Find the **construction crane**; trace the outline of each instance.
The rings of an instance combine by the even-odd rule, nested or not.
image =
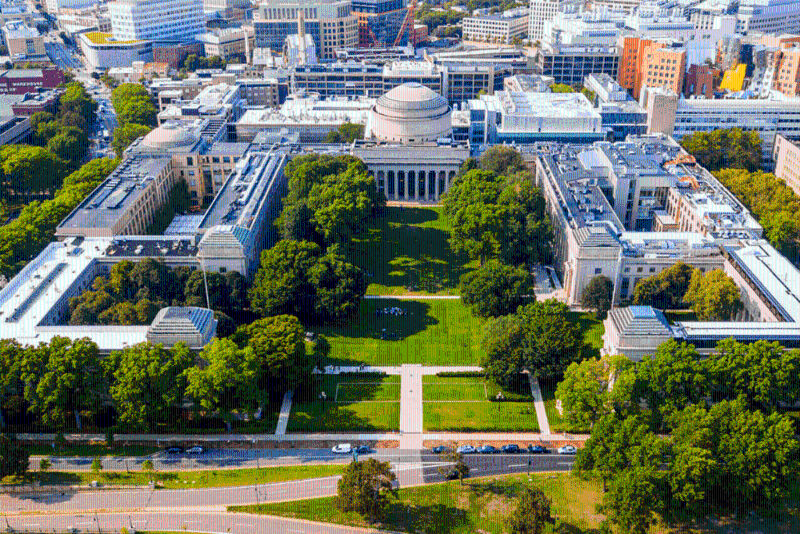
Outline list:
[[[408,31],[410,36],[413,26],[414,16],[414,12],[416,5],[416,0],[409,0],[407,8],[407,12],[400,29],[397,35],[393,44],[394,47],[398,47],[400,43],[405,32]]]

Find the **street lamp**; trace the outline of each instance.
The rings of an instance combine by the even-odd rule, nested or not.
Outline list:
[[[498,411],[498,417],[500,413],[500,404],[504,399],[502,392],[498,392],[498,393],[496,396],[497,405]]]

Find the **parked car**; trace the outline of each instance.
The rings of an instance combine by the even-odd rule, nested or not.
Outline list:
[[[356,453],[359,454],[369,454],[375,452],[372,448],[366,445],[361,445],[356,448]]]
[[[433,448],[430,450],[435,454],[441,454],[447,452],[448,448],[445,446],[440,445]]]
[[[331,449],[331,452],[337,454],[348,454],[352,453],[352,448],[351,444],[347,443],[343,443],[335,446]]]
[[[460,453],[461,454],[473,454],[477,452],[475,448],[471,445],[463,445],[458,447],[456,452]]]
[[[489,445],[484,445],[479,448],[478,451],[481,454],[494,454],[499,452],[498,449],[493,446]]]
[[[518,445],[514,444],[508,444],[501,447],[501,452],[507,454],[516,454],[522,452],[522,451]]]
[[[206,451],[205,447],[201,446],[194,446],[187,449],[185,453],[192,454],[204,454]]]
[[[528,453],[533,454],[545,454],[550,453],[548,449],[542,445],[529,445],[528,448]]]
[[[170,446],[165,449],[166,454],[180,454],[184,453],[184,448],[180,446]]]
[[[577,448],[572,445],[564,445],[566,446],[559,447],[557,450],[558,454],[567,455],[573,455],[577,453]]]

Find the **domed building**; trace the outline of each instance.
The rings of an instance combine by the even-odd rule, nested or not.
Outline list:
[[[452,137],[451,108],[446,98],[420,83],[412,82],[397,86],[379,98],[370,113],[367,128],[367,137],[379,140],[407,144],[434,142],[438,139]]]
[[[199,137],[193,130],[196,128],[187,127],[178,122],[168,122],[154,129],[145,136],[141,143],[146,147],[158,150],[171,150],[186,147],[192,148],[199,141]]]

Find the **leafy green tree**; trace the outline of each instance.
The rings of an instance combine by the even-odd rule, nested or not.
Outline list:
[[[521,268],[517,268],[501,263],[496,260],[489,260],[479,268],[466,274],[461,277],[461,293],[463,302],[471,307],[473,314],[482,317],[497,317],[513,313],[521,304],[535,300],[533,279],[529,272]]]
[[[134,141],[139,138],[148,134],[153,129],[149,126],[133,123],[127,123],[115,129],[112,144],[117,156],[121,156],[127,147]]]
[[[729,321],[743,306],[740,296],[740,292],[734,281],[721,269],[712,270],[704,274],[698,269],[694,271],[684,300],[690,304],[698,317],[702,321],[714,320],[721,321]]]
[[[455,445],[442,454],[442,461],[446,463],[438,468],[440,474],[447,476],[454,471],[459,481],[463,487],[465,477],[466,479],[469,475],[470,469],[468,465],[464,460],[463,454],[458,452]]]
[[[313,296],[314,288],[310,285],[308,274],[322,252],[316,243],[282,240],[269,249],[262,251],[260,265],[249,292],[250,304],[253,310],[263,316],[282,314],[307,315],[313,308]]]
[[[480,166],[483,170],[494,174],[498,176],[509,176],[518,172],[526,171],[527,167],[522,157],[521,153],[514,148],[504,145],[495,145],[486,150],[480,157]]]
[[[374,180],[364,171],[363,166],[350,165],[344,173],[337,174],[334,179],[313,185],[307,197],[307,204],[313,213],[313,220],[317,230],[328,243],[347,243],[352,236],[366,229],[366,222],[375,207],[377,196]]]
[[[561,401],[564,422],[572,429],[590,429],[599,418],[611,412],[610,398],[608,387],[613,371],[612,362],[609,358],[585,360],[579,363],[571,363],[564,373],[564,378],[558,385],[555,395]]]
[[[213,339],[201,352],[199,356],[202,365],[192,367],[187,370],[188,385],[186,391],[187,396],[194,402],[195,409],[206,414],[218,414],[230,425],[234,411],[255,411],[269,393],[258,390],[257,382],[259,365],[253,349],[249,347],[240,348],[230,339]]]
[[[44,424],[57,428],[65,428],[73,422],[80,429],[80,417],[92,418],[99,408],[101,395],[106,389],[99,360],[98,348],[94,343],[85,339],[74,341],[65,338],[55,337],[48,345],[42,344],[38,347],[30,347],[24,351],[22,366],[22,380],[26,383],[25,397],[30,406],[31,411],[39,416]]]
[[[594,309],[599,319],[604,319],[611,307],[613,295],[613,283],[609,277],[603,275],[599,275],[593,277],[584,288],[581,294],[580,304],[585,308]]]
[[[574,88],[568,85],[564,84],[555,83],[550,86],[551,93],[571,93],[575,92]]]
[[[621,472],[613,480],[610,491],[603,495],[602,509],[611,523],[616,525],[622,533],[633,534],[647,534],[657,520],[656,512],[660,497],[658,489],[656,468],[649,466],[638,466]]]
[[[45,147],[59,158],[70,163],[72,168],[76,168],[85,154],[87,145],[86,140],[63,131],[50,139]]]
[[[328,133],[325,138],[325,143],[345,143],[349,144],[358,139],[363,139],[364,135],[364,126],[347,122],[342,124],[339,128]]]
[[[148,126],[155,126],[157,111],[150,98],[134,97],[123,102],[119,107],[115,106],[118,119],[121,125],[132,123]]]
[[[113,90],[111,99],[114,107],[116,108],[122,105],[126,101],[136,98],[149,98],[149,94],[147,90],[143,85],[136,83],[123,83]]]
[[[99,458],[95,457],[92,462],[91,465],[91,470],[94,474],[95,476],[99,475],[103,468],[102,464]]]
[[[212,272],[200,270],[196,270],[191,273],[186,282],[184,288],[185,305],[190,306],[206,307],[206,283],[208,287],[208,295],[210,308],[215,310],[224,309],[228,309],[229,292],[224,275],[217,272]]]
[[[51,465],[50,461],[46,458],[42,458],[39,463],[39,471],[43,473],[50,469]]]
[[[309,283],[314,289],[314,311],[317,317],[326,320],[342,320],[358,312],[360,301],[366,292],[368,284],[365,274],[359,267],[347,262],[345,256],[338,253],[336,247],[331,247],[325,255],[321,256],[308,272]]]
[[[161,345],[153,345],[149,343],[141,343],[110,355],[104,362],[112,378],[109,392],[118,413],[118,423],[130,429],[154,430],[160,423],[169,423],[173,408],[180,406],[186,386],[186,372],[193,363],[193,357],[186,344],[179,344],[171,349],[166,349]]]
[[[497,256],[501,248],[500,232],[505,216],[505,210],[496,205],[501,189],[501,182],[493,172],[474,170],[468,172],[453,183],[443,200],[445,214],[452,223],[453,228],[449,244],[455,253],[464,252],[474,259],[480,259],[481,264],[489,257]]]
[[[688,290],[694,268],[680,261],[654,276],[645,279],[636,284],[632,299],[634,305],[649,305],[662,310],[674,309],[682,307],[684,296]]]
[[[52,194],[60,184],[66,173],[66,162],[50,151],[41,147],[22,145],[6,145],[0,151],[0,170],[2,170],[3,180],[6,190],[12,190],[17,195],[49,192]]]
[[[560,376],[568,365],[580,358],[584,343],[579,327],[569,319],[569,307],[552,299],[542,302],[538,302],[518,308],[516,313],[491,320],[488,324],[485,339],[487,353],[481,362],[488,376],[503,385],[511,385],[521,371],[527,370],[540,378],[550,378]]]
[[[242,328],[257,361],[258,383],[262,390],[276,390],[280,396],[287,390],[295,388],[310,377],[312,369],[312,360],[308,356],[305,344],[305,329],[296,317],[289,315],[278,315],[257,320]]]
[[[151,459],[146,459],[142,464],[142,470],[146,473],[151,474],[155,471],[154,464]]]
[[[737,128],[716,130],[709,132],[697,132],[689,136],[685,136],[681,141],[682,147],[696,158],[701,165],[711,171],[716,171],[727,168],[731,169],[735,168],[756,171],[761,167],[762,150],[760,137],[756,131],[745,132]]]
[[[527,171],[514,174],[507,180],[497,202],[506,215],[503,227],[500,257],[506,262],[515,265],[531,265],[548,263],[551,258],[551,244],[553,240],[552,228],[546,212],[546,203],[541,190],[534,185],[533,177]]]
[[[551,501],[544,493],[541,489],[533,487],[526,487],[520,497],[516,508],[509,521],[509,528],[510,534],[542,534],[545,530],[546,523],[554,523],[554,519],[551,514]]]
[[[344,512],[355,512],[366,517],[372,522],[384,519],[388,510],[388,495],[392,490],[392,483],[396,478],[391,469],[389,462],[380,462],[371,458],[365,461],[349,463],[338,483],[337,497],[335,501],[338,508]]]
[[[60,117],[64,117],[72,114],[76,114],[82,117],[84,124],[91,124],[94,118],[94,114],[97,107],[97,103],[93,101],[91,97],[83,85],[79,82],[72,82],[67,84],[64,92],[59,99],[59,108],[58,112]]]
[[[7,434],[0,434],[0,479],[9,476],[17,476],[21,477],[25,475],[29,466],[29,453],[25,448],[18,445],[14,436]]]
[[[227,300],[226,309],[232,312],[238,312],[244,310],[248,307],[247,292],[247,287],[248,283],[246,278],[242,274],[237,271],[228,271],[224,276],[227,289]]]

